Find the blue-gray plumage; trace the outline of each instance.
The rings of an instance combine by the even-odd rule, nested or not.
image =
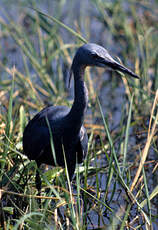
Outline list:
[[[138,78],[138,76],[130,70],[120,64],[113,59],[109,54],[106,49],[98,45],[90,43],[82,46],[78,49],[72,63],[71,69],[70,80],[73,73],[74,79],[74,90],[75,92],[74,101],[71,109],[65,106],[50,106],[45,108],[41,111],[31,120],[29,122],[24,131],[23,138],[23,150],[25,155],[27,155],[30,160],[35,160],[38,166],[43,163],[50,165],[55,165],[51,147],[50,142],[50,133],[48,127],[48,122],[51,129],[55,151],[57,165],[64,167],[65,166],[63,152],[63,147],[65,153],[68,170],[70,178],[71,180],[74,173],[76,162],[81,163],[84,159],[87,153],[88,149],[88,139],[86,131],[83,125],[84,118],[86,111],[88,100],[88,92],[84,80],[84,74],[86,66],[96,66],[105,68],[109,67],[114,70],[117,70],[130,75],[133,77]],[[39,173],[36,178],[37,183],[40,190],[39,177]]]

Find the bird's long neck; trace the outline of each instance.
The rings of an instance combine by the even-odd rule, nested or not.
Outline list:
[[[74,72],[73,70],[74,78],[74,101],[71,109],[69,113],[69,119],[71,119],[72,128],[75,127],[76,131],[79,131],[83,123],[88,101],[88,91],[86,85],[84,81],[84,77],[85,67],[81,66],[83,67],[77,68]]]

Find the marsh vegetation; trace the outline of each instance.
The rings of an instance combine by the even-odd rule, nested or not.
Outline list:
[[[158,44],[158,2],[154,1],[110,1],[96,0],[78,1],[6,1],[2,0],[0,12],[0,162],[1,166],[0,175],[0,225],[1,229],[154,229],[158,229],[158,139],[157,135],[158,131]],[[22,136],[24,128],[29,120],[44,107],[51,104],[72,106],[73,97],[73,82],[68,89],[68,77],[72,59],[77,48],[87,42],[93,42],[101,45],[106,48],[113,57],[127,66],[140,76],[140,80],[136,79],[131,79],[118,73],[102,69],[87,69],[85,79],[89,92],[89,101],[87,114],[85,120],[85,125],[88,131],[89,143],[88,155],[83,164],[77,166],[74,178],[71,185],[66,171],[59,168],[53,168],[43,165],[39,172],[42,178],[42,190],[41,197],[37,197],[37,190],[35,185],[36,163],[22,154]],[[42,14],[30,8],[30,6],[39,10]]]

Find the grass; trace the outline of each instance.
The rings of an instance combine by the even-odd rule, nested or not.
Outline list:
[[[64,1],[58,3],[52,8],[56,15],[49,13],[43,13],[39,3],[30,0],[31,8],[26,7],[27,2],[17,3],[17,12],[22,12],[15,19],[3,11],[0,17],[1,56],[0,61],[1,72],[0,79],[0,161],[1,166],[0,175],[0,182],[1,186],[0,195],[0,229],[116,229],[157,229],[158,222],[157,199],[158,190],[157,181],[157,132],[158,114],[157,110],[158,94],[157,88],[158,84],[157,57],[158,50],[157,41],[157,3],[129,1],[118,1],[114,2],[91,0],[88,7],[89,11],[79,12],[75,9],[76,15],[63,14],[63,9],[67,9]],[[76,167],[76,175],[71,185],[68,176],[62,168],[51,168],[45,167],[39,170],[42,178],[42,189],[41,196],[38,196],[35,184],[36,163],[28,160],[22,153],[22,136],[24,128],[31,117],[45,106],[50,104],[71,106],[72,100],[67,88],[67,77],[75,50],[86,41],[91,41],[104,45],[113,55],[118,55],[124,64],[134,70],[140,76],[140,80],[123,77],[119,78],[119,74],[106,71],[106,76],[103,69],[87,69],[85,79],[89,92],[89,106],[85,122],[89,137],[88,149],[88,155],[83,164]],[[75,2],[71,4],[66,1],[67,6],[73,7]],[[86,7],[86,3],[81,3],[81,8]],[[30,8],[39,9],[40,13]],[[76,21],[71,18],[77,17]],[[13,7],[12,2],[9,7]],[[18,8],[22,4],[23,8]]]

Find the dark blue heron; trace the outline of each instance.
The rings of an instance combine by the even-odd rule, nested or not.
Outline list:
[[[65,163],[64,159],[63,150],[64,150],[68,171],[70,179],[71,180],[75,170],[76,162],[82,163],[87,153],[88,149],[88,139],[87,135],[86,130],[83,125],[85,113],[87,108],[88,98],[88,92],[84,80],[84,74],[86,66],[95,66],[104,68],[109,67],[114,70],[129,74],[133,77],[138,78],[138,76],[130,70],[117,62],[110,56],[106,49],[96,44],[89,43],[82,46],[78,49],[72,63],[71,70],[70,79],[73,72],[74,78],[74,89],[75,95],[73,104],[71,108],[64,106],[50,106],[45,108],[41,111],[31,120],[29,122],[24,131],[23,138],[23,151],[25,155],[27,155],[30,160],[35,160],[38,167],[43,163],[55,166],[56,164],[59,166],[65,167]],[[52,152],[52,147],[50,143],[50,129],[52,134],[55,153],[55,158]],[[40,191],[41,186],[40,181],[38,170],[37,169],[36,181],[37,187]]]

